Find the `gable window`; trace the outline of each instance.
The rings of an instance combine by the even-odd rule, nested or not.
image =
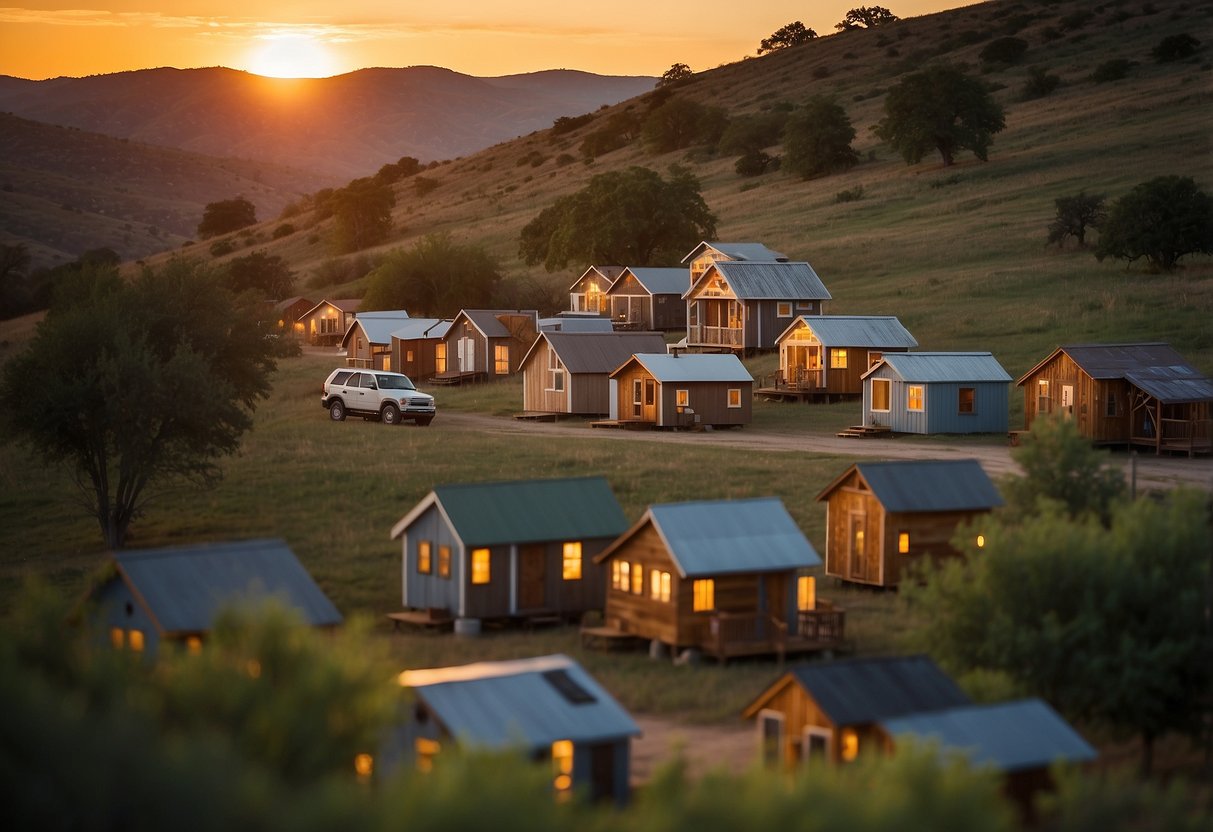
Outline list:
[[[898,537],[898,554],[908,554],[910,550],[910,536],[908,532],[899,532]]]
[[[785,318],[792,316],[792,303],[789,301],[781,301],[777,303],[777,317]]]
[[[432,546],[431,541],[426,540],[419,541],[417,551],[417,571],[422,574],[429,574],[432,570]]]
[[[582,545],[580,541],[564,542],[562,549],[562,576],[564,580],[580,580],[582,576]]]
[[[689,389],[676,389],[675,403],[677,407],[687,407],[689,404]]]
[[[830,348],[830,367],[834,369],[846,369],[848,366],[848,351],[844,348]]]
[[[650,570],[650,599],[665,602],[669,602],[671,595],[671,572],[655,570]]]
[[[562,392],[565,388],[565,371],[561,361],[554,350],[549,349],[549,359],[550,385],[548,389],[557,392]]]
[[[363,349],[363,342],[361,337],[356,337],[356,352],[361,353]]]
[[[435,345],[435,369],[437,373],[442,373],[447,371],[447,346],[445,342],[440,342]]]
[[[440,545],[438,551],[438,576],[444,578],[449,578],[451,573],[451,548],[447,545]]]
[[[871,410],[878,412],[889,412],[890,408],[891,392],[891,380],[887,379],[873,379],[871,383]]]
[[[509,345],[505,344],[499,344],[494,347],[495,368],[494,371],[496,375],[506,375],[510,373],[509,364]]]
[[[727,391],[727,407],[731,409],[740,408],[742,407],[741,388],[729,388]]]
[[[800,611],[811,611],[816,609],[816,602],[815,579],[813,576],[803,575],[798,577],[797,584],[797,609]]]
[[[958,394],[958,412],[961,414],[971,414],[975,412],[975,388],[969,387],[960,387]]]
[[[907,387],[907,409],[910,411],[922,411],[924,406],[924,387],[920,385],[911,385]]]
[[[643,569],[642,565],[638,563],[633,563],[631,571],[631,590],[633,594],[639,595],[643,594]]]
[[[697,612],[702,611],[710,611],[715,609],[714,596],[714,579],[701,579],[693,581],[693,611]]]

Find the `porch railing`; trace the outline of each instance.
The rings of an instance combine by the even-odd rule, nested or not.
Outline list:
[[[1131,439],[1134,444],[1154,445],[1158,443],[1163,447],[1172,449],[1209,450],[1213,445],[1213,420],[1205,419],[1174,419],[1164,418],[1159,420],[1158,428],[1160,436],[1144,435],[1138,427]]]
[[[373,369],[372,359],[364,358],[346,358],[346,367]]]
[[[783,654],[786,644],[786,626],[768,613],[746,613],[721,611],[712,615],[708,622],[706,647],[718,657],[725,657],[738,652],[749,652],[748,647],[768,645],[771,650]]]
[[[688,337],[688,343],[726,346],[731,347],[741,347],[743,343],[743,332],[742,328],[717,327],[702,325],[696,325],[689,328]]]
[[[810,641],[828,643],[836,642],[840,643],[845,640],[845,610],[834,606],[828,602],[819,601],[819,608],[811,611],[799,611],[798,616],[796,636]]]

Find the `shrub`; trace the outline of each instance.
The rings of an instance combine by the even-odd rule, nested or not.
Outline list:
[[[862,199],[864,195],[864,191],[861,185],[853,188],[841,191],[835,194],[834,201],[837,204],[858,201]]]
[[[1150,52],[1157,63],[1166,63],[1181,60],[1189,57],[1197,51],[1201,42],[1187,32],[1163,38]]]
[[[1030,69],[1028,78],[1021,92],[1021,100],[1026,101],[1045,97],[1052,93],[1061,83],[1060,76],[1049,74],[1046,68],[1040,67],[1034,67]]]
[[[735,170],[738,175],[749,177],[761,175],[766,171],[772,159],[768,154],[760,150],[751,150],[735,161]]]
[[[296,229],[294,225],[290,223],[283,223],[275,228],[272,233],[271,238],[276,240],[290,235],[295,233]]]
[[[234,242],[231,238],[224,238],[226,239],[218,240],[211,244],[210,249],[212,256],[218,258],[230,253],[236,250],[236,246]]]
[[[413,179],[414,188],[415,192],[418,197],[423,197],[427,195],[437,188],[440,184],[438,180],[418,175]]]
[[[561,135],[572,131],[593,121],[597,117],[592,112],[577,116],[566,116],[558,117],[553,123],[551,130],[552,135]]]
[[[1019,62],[1028,49],[1028,42],[1018,37],[1002,37],[988,43],[979,53],[979,57],[983,64],[991,65],[1000,64],[1013,64]]]
[[[1098,66],[1091,74],[1090,80],[1095,83],[1105,83],[1123,79],[1127,75],[1129,69],[1136,64],[1128,59],[1119,58],[1106,61]]]
[[[575,161],[575,157],[567,153],[562,153],[556,157],[555,164],[559,167],[563,167],[574,162]]]

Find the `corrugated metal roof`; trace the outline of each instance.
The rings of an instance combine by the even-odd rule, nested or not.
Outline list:
[[[507,337],[511,334],[509,330],[501,321],[498,316],[515,315],[529,316],[534,320],[537,329],[538,313],[533,310],[475,310],[463,309],[456,317],[456,322],[461,315],[467,318],[488,338]]]
[[[625,271],[634,276],[638,283],[652,295],[661,294],[676,294],[680,296],[686,291],[689,285],[689,271],[685,268],[628,267]],[[607,294],[612,294],[621,284],[625,276],[621,274]]]
[[[411,318],[399,326],[391,332],[391,337],[403,340],[432,339],[440,339],[444,337],[449,329],[452,322],[450,319],[418,318]]]
[[[972,705],[890,719],[882,722],[882,727],[896,739],[911,738],[927,743],[936,743],[940,754],[962,753],[974,765],[990,765],[1003,772],[1044,767],[1059,761],[1072,763],[1095,760],[1097,753],[1073,728],[1046,703],[1037,698],[990,705]]]
[[[882,348],[913,348],[919,344],[895,316],[801,316],[780,337],[780,341],[802,322],[808,326],[822,345],[828,347],[843,347],[848,346]]]
[[[344,312],[356,312],[360,306],[362,301],[358,298],[352,299],[323,299],[306,312],[300,317],[306,317],[325,305],[330,305]]]
[[[786,261],[787,257],[781,253],[770,249],[761,243],[749,242],[711,242],[703,241],[692,250],[681,262],[685,263],[699,255],[702,250],[709,248],[718,252],[735,261]]]
[[[712,266],[723,275],[734,295],[741,300],[771,299],[780,300],[827,300],[832,297],[817,274],[807,262],[740,262],[718,261]],[[708,269],[696,283],[696,287],[706,280],[712,269]]]
[[[924,654],[914,656],[859,659],[810,664],[795,668],[789,671],[837,726],[868,724],[905,715],[969,704],[970,700],[949,676]]]
[[[574,317],[556,316],[540,319],[538,323],[539,330],[545,332],[586,333],[613,333],[613,324],[609,318],[601,317]]]
[[[1010,382],[1011,378],[990,352],[920,352],[916,353],[892,353],[884,355],[881,361],[866,372],[864,378],[875,372],[881,366],[887,363],[902,380],[909,382]]]
[[[319,626],[340,624],[342,616],[313,580],[284,541],[275,538],[224,543],[217,543],[115,552],[113,556],[124,579],[147,604],[152,615],[165,633],[198,632],[209,630],[218,611],[225,605],[273,598],[298,611],[306,623]]]
[[[586,333],[581,332],[545,332],[540,336],[549,342],[569,373],[611,373],[638,352],[642,353],[664,349],[665,339],[658,333],[632,332]],[[524,365],[534,349],[534,345],[524,361]]]
[[[600,476],[558,479],[540,479],[500,482],[451,484],[435,487],[433,493],[464,544],[470,546],[564,540],[579,540],[615,537],[627,528],[626,518],[607,480]]]
[[[370,344],[390,344],[392,333],[410,319],[407,312],[403,310],[359,313],[357,317],[351,322],[343,338],[341,347],[347,346],[350,338],[355,329],[361,328]]]
[[[675,355],[664,353],[644,353],[635,355],[635,359],[657,380],[663,383],[692,382],[753,382],[752,377],[737,356],[731,353],[721,354],[708,354],[686,353]]]
[[[1020,379],[1020,384],[1060,352],[1065,352],[1086,374],[1095,379],[1112,379],[1123,378],[1163,403],[1174,403],[1213,400],[1213,380],[1205,376],[1193,367],[1171,346],[1162,342],[1109,344],[1075,344],[1062,346]]]
[[[890,512],[934,512],[990,509],[1004,504],[997,488],[976,459],[957,460],[905,460],[882,462],[861,462],[854,465],[885,509]],[[822,492],[822,498],[834,489],[832,485]]]
[[[570,291],[576,289],[583,280],[592,273],[598,275],[605,281],[605,285],[600,287],[600,290],[604,291],[609,288],[623,271],[623,267],[619,266],[590,266],[569,287]]]
[[[734,573],[769,572],[813,567],[822,564],[819,555],[790,516],[779,497],[737,500],[702,501],[651,506],[646,513],[665,542],[683,578]]]
[[[556,655],[527,659],[481,663],[457,667],[402,672],[400,685],[411,688],[464,748],[500,749],[521,746],[534,750],[545,749],[554,741],[594,742],[640,735],[640,730],[633,719],[593,677],[567,655]],[[573,701],[553,683],[551,674],[562,674],[584,694]]]

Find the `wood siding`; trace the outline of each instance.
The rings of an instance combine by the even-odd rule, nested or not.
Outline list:
[[[527,412],[562,413],[575,413],[570,403],[573,377],[561,364],[565,390],[552,390],[553,373],[549,365],[553,354],[551,343],[544,339],[531,351],[530,360],[522,367],[523,385],[523,410]]]
[[[1062,352],[1023,381],[1025,429],[1030,429],[1037,415],[1059,413],[1076,420],[1081,434],[1096,443],[1107,444],[1128,444],[1130,437],[1130,384],[1122,379],[1096,380],[1087,375],[1066,353]],[[1063,404],[1063,387],[1071,387],[1073,397],[1068,406]],[[1047,381],[1048,391],[1043,398],[1040,394],[1040,381]],[[1115,416],[1108,416],[1110,399]]]
[[[464,571],[461,554],[461,546],[453,531],[443,518],[437,506],[431,506],[410,525],[403,536],[402,559],[403,607],[418,609],[438,608],[447,610],[453,617],[461,615],[459,604],[459,582]],[[418,543],[428,540],[431,548],[431,565],[428,573],[418,573]],[[447,578],[439,577],[439,546],[451,547],[451,575]]]
[[[881,753],[882,744],[879,729],[873,726],[847,726],[834,724],[804,688],[789,676],[785,683],[762,703],[762,709],[778,712],[784,716],[784,727],[781,758],[786,766],[794,767],[803,763],[802,741],[805,729],[811,727],[830,731],[827,754],[829,762],[835,764],[842,763],[840,734],[843,728],[854,729],[859,737],[859,757]]]
[[[429,379],[436,374],[436,346],[443,339],[433,338],[403,340],[393,337],[391,358],[393,371],[404,373],[417,384]],[[407,357],[412,352],[412,361]]]

